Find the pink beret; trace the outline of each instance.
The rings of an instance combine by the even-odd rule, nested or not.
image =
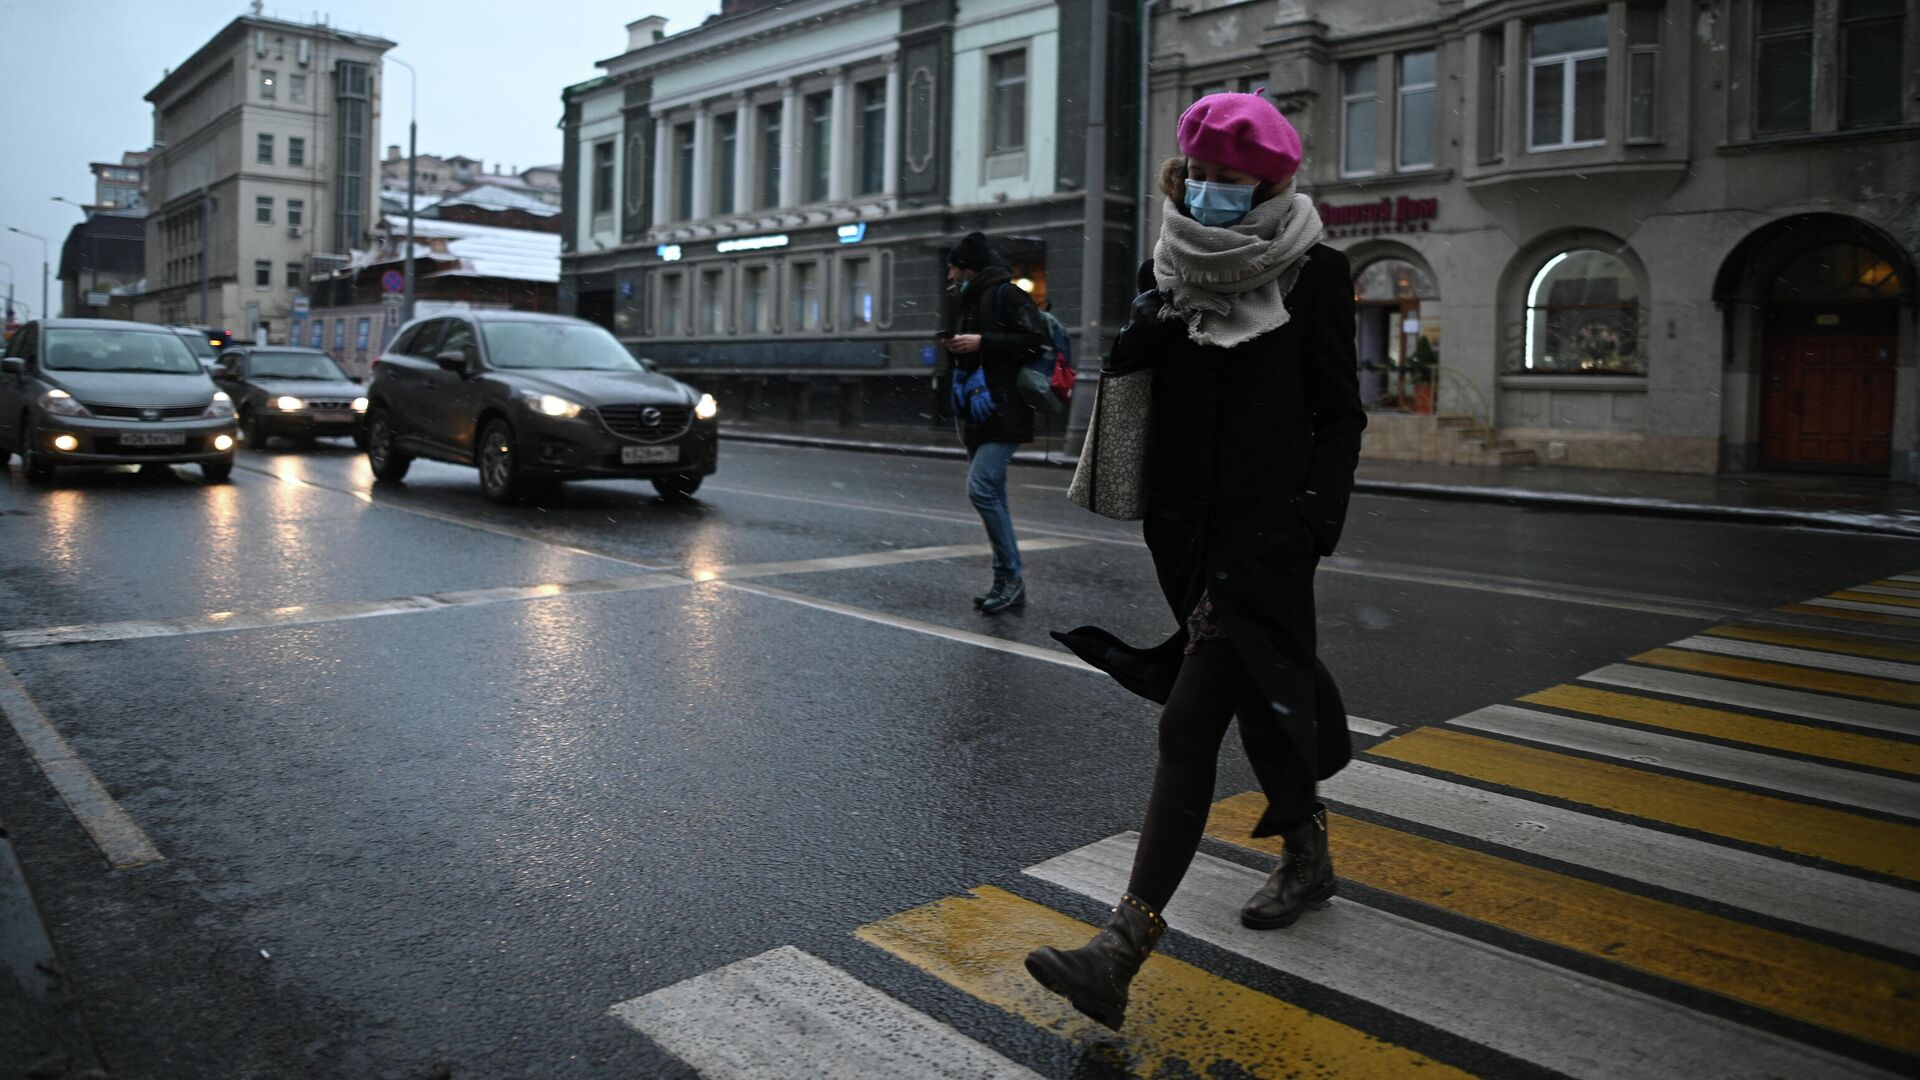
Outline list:
[[[1211,94],[1196,101],[1183,112],[1177,127],[1178,147],[1183,155],[1244,172],[1266,181],[1284,181],[1296,173],[1303,153],[1299,134],[1277,107],[1260,93],[1229,93]]]

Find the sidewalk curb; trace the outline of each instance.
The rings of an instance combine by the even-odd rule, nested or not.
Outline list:
[[[54,1076],[100,1074],[99,1055],[77,1005],[72,988],[4,824],[0,822],[0,953],[7,961],[0,965],[0,1011],[18,1022],[18,1029],[0,1037],[0,1058],[17,1058],[22,1071],[39,1066]]]
[[[1839,511],[1804,511],[1773,507],[1728,506],[1657,499],[1518,489],[1461,484],[1357,479],[1354,486],[1355,493],[1589,512],[1626,512],[1646,516],[1749,525],[1781,525],[1914,539],[1920,539],[1920,521],[1906,524],[1885,520],[1880,516]],[[722,429],[722,439],[783,446],[942,459],[963,460],[967,453],[961,448],[770,433],[743,433]],[[1077,457],[1052,457],[1031,451],[1017,452],[1013,463],[1037,467],[1071,468],[1077,465]]]

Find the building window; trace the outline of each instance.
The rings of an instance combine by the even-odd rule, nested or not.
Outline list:
[[[793,316],[790,322],[790,329],[801,331],[818,331],[822,329],[823,301],[820,268],[816,263],[800,263],[793,266]]]
[[[1758,0],[1755,63],[1756,113],[1753,127],[1757,135],[1807,131],[1811,129],[1813,77],[1813,28],[1814,0]]]
[[[356,350],[363,353],[368,349],[370,334],[370,317],[361,317],[356,320]]]
[[[743,299],[745,328],[747,332],[761,334],[771,333],[775,298],[773,294],[774,275],[771,267],[752,267],[745,271],[745,283]]]
[[[316,319],[311,326],[310,348],[321,349],[324,344],[324,333],[325,329],[324,320]]]
[[[725,332],[727,325],[726,313],[727,293],[725,286],[725,270],[716,268],[703,271],[700,276],[698,297],[700,317],[699,331],[706,335],[718,335]]]
[[[1347,62],[1342,68],[1342,141],[1341,174],[1348,177],[1371,175],[1374,171],[1378,102],[1378,62],[1372,58]]]
[[[337,353],[344,353],[346,341],[345,319],[337,317],[334,321],[333,350]]]
[[[362,244],[365,216],[369,203],[366,172],[372,157],[367,146],[373,84],[367,63],[342,61],[336,65],[336,111],[338,118],[337,160],[335,178],[334,250],[344,252]]]
[[[276,71],[263,69],[260,73],[259,80],[259,97],[264,100],[272,100],[276,98],[277,89],[276,87],[277,75]]]
[[[1604,12],[1529,26],[1529,116],[1528,149],[1536,151],[1590,146],[1604,142],[1607,50],[1607,20]]]
[[[1840,123],[1843,129],[1898,124],[1902,118],[1902,47],[1905,39],[1902,0],[1843,0],[1840,38],[1842,78]]]
[[[306,163],[306,140],[302,137],[290,137],[288,142],[287,165],[297,167],[303,167]]]
[[[1527,295],[1525,373],[1645,375],[1646,367],[1642,346],[1638,280],[1631,269],[1620,257],[1595,249],[1575,249],[1554,255],[1536,272]]]
[[[674,193],[675,219],[685,221],[694,218],[694,190],[695,178],[693,169],[695,138],[695,127],[691,122],[674,126],[672,133],[672,142],[676,155],[674,159]]]
[[[1663,11],[1656,7],[1634,7],[1628,11],[1628,79],[1627,138],[1629,142],[1657,142],[1661,139],[1658,121],[1659,51]]]
[[[1398,122],[1397,127],[1397,168],[1403,170],[1431,168],[1435,163],[1434,151],[1437,89],[1436,53],[1433,49],[1402,54],[1397,59]]]
[[[593,163],[591,203],[593,214],[611,214],[614,202],[614,144],[611,140],[595,143],[593,147]]]
[[[1506,124],[1506,100],[1508,92],[1507,72],[1504,60],[1503,36],[1497,32],[1484,36],[1484,49],[1493,56],[1488,97],[1488,111],[1484,118],[1484,134],[1482,142],[1487,160],[1501,160],[1504,156],[1504,140]]]
[[[289,199],[286,207],[287,224],[291,227],[303,226],[304,221],[304,200],[298,199]]]
[[[782,159],[782,139],[783,107],[779,102],[760,106],[757,111],[759,135],[757,207],[771,208],[779,205]]]
[[[274,160],[274,135],[267,133],[259,133],[256,139],[256,162],[272,164]]]
[[[256,287],[262,289],[271,288],[273,264],[269,261],[261,260],[254,263],[254,273]]]
[[[298,290],[302,285],[302,266],[299,262],[285,263],[285,278],[286,286],[291,290]]]
[[[661,332],[667,336],[676,336],[683,333],[683,315],[685,295],[685,281],[683,275],[677,274],[664,275],[662,291]]]
[[[255,217],[256,223],[269,225],[273,223],[273,199],[269,196],[260,196],[255,198]]]
[[[305,104],[307,100],[307,77],[303,74],[295,73],[288,76],[288,100],[294,104]]]
[[[857,194],[875,194],[883,191],[885,176],[885,140],[887,119],[886,85],[884,80],[873,80],[859,85],[856,89],[859,129],[858,136],[859,156]]]
[[[841,324],[845,330],[872,330],[877,318],[877,298],[874,279],[874,259],[864,257],[848,259],[844,262],[844,290],[845,307]]]
[[[805,97],[806,140],[805,153],[807,185],[803,202],[819,202],[828,198],[832,155],[832,96],[826,92]]]
[[[1026,145],[1027,79],[1027,55],[1025,49],[994,55],[988,59],[990,96],[988,153],[996,154],[1022,150]]]
[[[735,173],[738,160],[739,136],[738,112],[722,114],[715,118],[715,135],[718,164],[716,179],[716,194],[715,213],[730,214],[736,211]]]

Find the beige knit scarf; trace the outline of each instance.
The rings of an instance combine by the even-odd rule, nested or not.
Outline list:
[[[1160,317],[1184,321],[1191,341],[1205,346],[1232,347],[1285,325],[1290,317],[1284,302],[1304,264],[1306,251],[1319,241],[1324,228],[1312,202],[1290,181],[1280,193],[1256,205],[1240,223],[1227,228],[1205,227],[1185,214],[1170,200],[1165,204],[1160,235],[1154,251],[1154,269],[1157,286],[1166,301]]]

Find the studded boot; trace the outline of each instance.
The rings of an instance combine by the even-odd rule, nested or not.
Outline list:
[[[1283,851],[1281,862],[1243,908],[1240,921],[1248,928],[1259,930],[1287,927],[1296,922],[1309,906],[1329,899],[1335,892],[1335,881],[1330,856],[1325,809],[1321,807],[1307,821],[1282,831]]]
[[[1160,915],[1128,893],[1112,913],[1108,925],[1084,947],[1068,950],[1045,946],[1030,953],[1024,962],[1029,974],[1049,990],[1066,997],[1077,1010],[1115,1031],[1121,1027],[1128,1002],[1129,984],[1165,932],[1166,924]]]

